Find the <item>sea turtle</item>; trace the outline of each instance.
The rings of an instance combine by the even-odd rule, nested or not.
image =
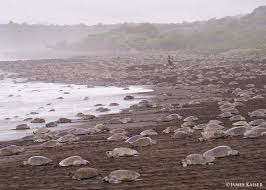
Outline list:
[[[216,147],[205,152],[203,154],[204,157],[210,159],[215,158],[219,158],[233,155],[237,155],[240,153],[236,150],[233,150],[231,147],[227,146],[219,146],[217,147]]]
[[[51,140],[49,141],[42,144],[41,143],[41,147],[46,148],[52,148],[60,146],[60,142],[59,144],[58,141],[54,140]]]
[[[128,148],[116,148],[111,151],[107,151],[106,153],[108,157],[118,158],[119,157],[123,157],[138,156],[139,154],[140,153],[136,151],[136,150]]]
[[[125,134],[121,133],[116,133],[118,134],[114,134],[106,139],[109,141],[123,141],[128,139],[128,138]]]
[[[249,130],[244,133],[244,138],[255,138],[261,136],[262,133],[265,132],[266,132],[266,128],[260,127],[255,127]]]
[[[149,130],[145,130],[140,133],[141,136],[155,136],[159,134],[154,130],[152,129],[147,129]]]
[[[50,132],[50,129],[42,127],[43,128],[39,128],[35,131],[33,133],[37,135],[41,134],[45,134]]]
[[[256,110],[247,114],[251,117],[265,117],[266,116],[265,112],[266,113],[265,109],[258,109],[260,110]]]
[[[47,129],[48,128],[53,128],[57,126],[58,124],[55,122],[50,122],[45,125]]]
[[[198,120],[198,117],[194,116],[190,116],[186,118],[182,121],[187,122],[193,122]]]
[[[59,163],[59,166],[64,166],[62,167],[69,166],[76,166],[85,165],[89,164],[89,161],[83,159],[82,157],[78,156],[72,156],[70,157],[69,157],[63,160]]]
[[[71,123],[73,121],[71,119],[65,118],[60,118],[55,122],[59,124]]]
[[[140,174],[138,172],[130,170],[114,170],[116,171],[112,171],[109,175],[104,178],[104,181],[114,184],[116,184],[126,181],[124,182],[135,181],[140,177]]]
[[[183,127],[194,127],[195,125],[196,124],[192,121],[187,121],[189,122],[185,122],[180,126]]]
[[[177,139],[182,139],[187,137],[191,135],[190,134],[186,132],[182,131],[177,131],[170,137]]]
[[[119,106],[119,104],[117,103],[110,103],[109,106],[111,107],[115,106]]]
[[[239,127],[234,127],[229,129],[224,132],[226,136],[232,136],[232,137],[236,136],[240,136],[244,135],[244,134],[247,130],[247,128],[243,126],[237,126]]]
[[[119,129],[114,129],[110,131],[110,134],[124,134],[125,135],[129,133],[124,129],[122,128],[117,128]]]
[[[133,121],[133,119],[128,117],[126,118],[120,119],[120,122],[123,124],[132,123]]]
[[[124,142],[128,143],[131,143],[137,140],[138,139],[144,137],[141,135],[137,135],[133,136],[129,138]]]
[[[215,131],[224,129],[224,126],[223,126],[219,124],[209,123],[209,125],[208,123],[204,129],[204,131]]]
[[[16,125],[16,130],[27,130],[31,128],[26,124],[21,124],[17,126]]]
[[[31,123],[45,123],[46,122],[45,119],[40,118],[36,118],[32,120]]]
[[[80,128],[76,128],[72,130],[71,129],[70,133],[76,136],[77,134],[77,136],[86,135],[90,133],[87,129]]]
[[[101,132],[101,129],[93,127],[93,128],[86,129],[87,133],[90,134],[96,134]]]
[[[224,118],[229,118],[233,116],[234,115],[230,112],[223,112],[223,113],[219,115],[219,117]]]
[[[182,119],[182,116],[178,115],[180,114],[173,113],[175,114],[171,114],[167,116],[168,120],[178,120]]]
[[[135,97],[131,95],[128,95],[124,97],[124,100],[133,100]]]
[[[76,136],[72,134],[69,134],[65,135],[61,137],[58,139],[56,140],[61,143],[74,142],[79,140],[79,137]]]
[[[27,161],[22,162],[24,163],[24,165],[39,166],[46,165],[52,162],[52,160],[43,156],[34,156],[30,157]]]
[[[139,147],[149,146],[157,143],[149,137],[141,137],[143,138],[138,138],[138,139],[130,143],[132,146]]]
[[[198,124],[200,125],[196,125],[192,128],[195,130],[204,130],[202,129],[206,128],[207,124]]]
[[[87,120],[91,120],[96,118],[96,116],[88,114],[85,115],[81,117],[83,118],[80,119],[87,121]]]
[[[0,149],[0,156],[9,156],[18,154],[24,152],[24,148],[19,146],[13,145],[11,145]]]
[[[262,123],[264,124],[261,124],[255,127],[262,128],[266,128],[266,123]]]
[[[81,168],[77,170],[76,170],[72,178],[73,179],[80,180],[94,178],[100,175],[100,173],[98,169],[87,167],[83,167],[85,168]]]
[[[234,123],[231,125],[236,126],[244,126],[249,127],[250,126],[249,123],[248,123],[245,121],[239,121]]]
[[[95,110],[98,112],[107,112],[111,110],[108,108],[100,107]]]
[[[164,131],[163,129],[163,133],[167,134],[171,133],[175,133],[173,132],[179,127],[175,126],[169,126],[171,127],[167,127]]]
[[[43,134],[41,133],[39,134],[35,134],[33,138],[33,141],[38,143],[42,143],[50,140],[51,138],[46,134],[48,133]]]
[[[109,129],[106,125],[102,124],[98,124],[94,126],[94,129],[101,131],[109,131]]]
[[[245,117],[244,117],[240,115],[236,115],[229,118],[230,121],[245,121],[246,120]]]
[[[254,120],[248,123],[252,126],[258,126],[262,124],[266,124],[266,121],[263,119],[258,119]]]
[[[188,133],[186,134],[190,135],[195,131],[193,130],[189,127],[182,127],[184,128],[179,128],[174,131],[174,133],[181,132]]]
[[[206,124],[214,124],[221,125],[223,122],[219,120],[211,120]]]
[[[209,159],[205,157],[201,154],[191,154],[189,155],[184,159],[181,161],[181,165],[182,163],[183,167],[187,167],[189,165],[205,165],[214,161],[214,159]]]
[[[201,133],[202,137],[199,138],[200,141],[209,140],[218,139],[216,138],[221,138],[225,137],[225,135],[224,131],[220,130],[207,130],[209,131],[205,131]]]

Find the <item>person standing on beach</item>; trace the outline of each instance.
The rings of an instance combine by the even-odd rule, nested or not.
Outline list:
[[[167,58],[168,66],[172,66],[170,67],[174,66],[174,60],[173,56],[169,55],[168,56],[168,60]]]

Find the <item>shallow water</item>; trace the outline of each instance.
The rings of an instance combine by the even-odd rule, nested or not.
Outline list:
[[[113,113],[117,113],[124,109],[136,104],[142,100],[150,97],[146,96],[137,93],[150,92],[152,90],[142,86],[130,86],[128,91],[122,88],[116,87],[99,87],[89,88],[84,85],[71,85],[50,83],[38,82],[27,82],[22,79],[10,79],[8,75],[5,72],[4,77],[0,78],[0,141],[9,140],[20,138],[31,133],[35,128],[43,126],[43,124],[32,124],[28,122],[23,122],[24,119],[29,118],[44,118],[46,122],[55,121],[61,117],[67,117],[65,118],[75,119],[76,114],[80,112],[87,114],[92,114],[97,116],[101,114]],[[23,124],[27,124],[33,129],[24,131],[18,131],[14,130],[18,124]],[[101,113],[95,110],[99,107],[95,107],[96,104],[103,104],[105,108],[110,108],[112,111]],[[129,94],[134,94],[136,100],[126,101],[122,98]],[[112,107],[108,106],[111,103],[118,103],[120,106]],[[58,99],[59,97],[63,97],[63,99]],[[86,96],[88,100],[84,100]],[[32,114],[33,111],[37,114]],[[49,111],[53,109],[56,111]]]

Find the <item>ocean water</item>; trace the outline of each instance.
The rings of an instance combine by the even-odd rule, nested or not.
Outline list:
[[[64,117],[72,119],[77,119],[76,114],[80,112],[87,114],[92,114],[97,116],[102,114],[117,113],[124,109],[140,102],[141,100],[150,98],[149,96],[138,93],[151,92],[152,90],[147,87],[141,86],[129,86],[129,91],[119,87],[100,87],[89,88],[84,85],[73,85],[37,82],[28,82],[24,79],[11,79],[9,73],[0,73],[0,100],[0,141],[17,139],[23,137],[32,133],[36,128],[44,126],[44,124],[32,124],[29,122],[22,121],[27,118],[44,118],[46,122],[55,121],[61,117]],[[30,126],[31,130],[20,131],[14,130],[17,125],[26,123]],[[103,107],[111,109],[110,111],[102,113],[95,110],[99,107],[95,107],[96,104],[103,104]],[[134,95],[135,99],[131,101],[125,101],[123,98],[127,95]],[[112,107],[108,106],[111,103],[118,103],[120,106]],[[59,99],[60,96],[64,99]],[[56,111],[49,111],[53,109]]]

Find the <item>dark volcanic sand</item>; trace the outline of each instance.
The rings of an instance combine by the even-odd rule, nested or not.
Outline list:
[[[127,75],[123,83],[119,81],[119,76],[112,81],[107,82],[97,76],[94,81],[78,74],[69,74],[69,80],[64,80],[68,74],[61,70],[56,76],[56,67],[46,62],[42,63],[30,62],[13,62],[0,68],[9,71],[15,71],[32,79],[51,81],[47,74],[45,69],[38,70],[36,65],[41,64],[40,68],[54,68],[55,81],[62,81],[71,83],[92,84],[96,81],[106,84],[118,84],[122,85],[139,83],[140,78],[144,84],[153,83],[156,97],[153,101],[160,104],[169,103],[173,104],[176,110],[170,112],[162,111],[158,108],[133,109],[132,113],[123,113],[103,116],[80,126],[86,128],[93,126],[98,123],[107,123],[112,117],[130,117],[134,119],[134,123],[122,125],[106,125],[111,128],[120,127],[127,127],[130,136],[137,134],[146,129],[152,128],[160,134],[156,138],[157,144],[150,147],[136,148],[140,153],[140,157],[113,159],[109,159],[105,156],[105,152],[117,147],[130,147],[123,142],[107,142],[108,133],[84,136],[79,143],[66,144],[59,148],[53,149],[39,149],[37,144],[30,141],[23,141],[1,142],[0,146],[15,144],[25,146],[26,151],[19,155],[7,157],[0,157],[0,190],[43,190],[60,189],[73,190],[112,189],[153,189],[157,190],[166,189],[187,189],[191,190],[206,189],[232,189],[225,186],[226,182],[261,182],[266,188],[266,151],[265,146],[266,138],[246,139],[242,137],[229,138],[203,142],[199,142],[200,131],[195,132],[191,137],[183,140],[173,139],[168,135],[160,133],[167,127],[173,125],[181,125],[182,122],[157,122],[156,120],[159,116],[177,113],[185,117],[193,114],[201,119],[196,123],[204,123],[212,119],[218,119],[223,121],[226,128],[230,128],[232,123],[227,119],[222,119],[217,116],[220,114],[215,98],[232,99],[231,91],[238,87],[246,89],[245,85],[253,83],[259,94],[265,95],[266,76],[251,70],[255,68],[264,73],[266,65],[263,61],[255,60],[252,65],[240,66],[244,62],[249,63],[250,61],[239,59],[228,58],[224,61],[213,62],[210,58],[203,65],[210,68],[198,69],[202,67],[191,68],[186,71],[182,70],[191,64],[181,62],[173,69],[164,69],[158,58],[143,59],[142,62],[136,62],[134,66],[130,64],[122,64],[123,60],[133,60],[135,57],[121,57],[119,61]],[[71,179],[73,173],[78,167],[61,168],[57,165],[61,160],[72,155],[79,155],[91,162],[91,166],[102,170],[103,176],[108,175],[111,171],[119,169],[133,169],[141,174],[141,181],[125,183],[114,185],[108,184],[96,179],[79,181]],[[204,152],[219,145],[228,145],[240,152],[240,156],[222,158],[215,161],[214,165],[200,166],[190,166],[184,169],[180,164],[180,160],[184,159],[188,154]],[[246,113],[261,108],[266,108],[266,98],[246,102],[239,108],[240,114],[250,120]],[[227,83],[233,81],[236,77],[229,79],[224,79],[216,72],[221,68],[226,74],[251,72],[256,78],[238,80],[239,84],[230,87]],[[52,165],[36,167],[23,166],[22,162],[34,155],[40,155],[45,156],[53,160]],[[192,100],[201,100],[201,105],[190,105],[186,104],[181,108],[180,103],[186,103]],[[63,63],[69,68],[75,68],[76,61]],[[195,83],[198,73],[204,74],[204,80]],[[104,73],[116,74],[111,65]],[[83,67],[93,67],[88,63],[83,63]],[[98,56],[97,61],[107,62],[104,57],[102,61]],[[32,68],[27,75],[25,68]],[[218,80],[208,80],[215,76]],[[219,68],[212,66],[219,64]],[[224,85],[217,82],[223,81]],[[215,73],[207,73],[212,70]],[[151,62],[155,64],[149,66]],[[211,84],[216,86],[207,86]]]

